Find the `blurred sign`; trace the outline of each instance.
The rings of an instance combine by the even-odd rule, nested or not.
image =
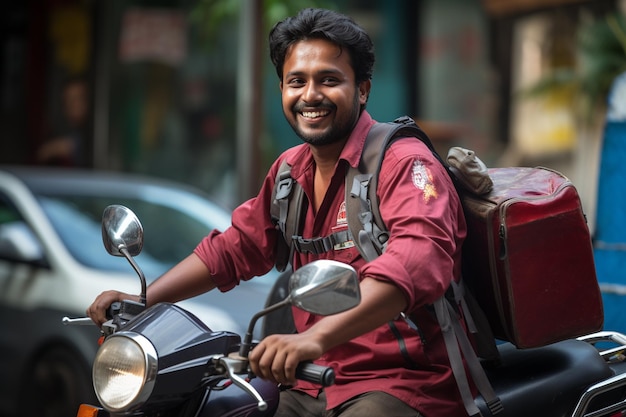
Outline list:
[[[52,12],[49,25],[50,38],[54,46],[54,51],[57,64],[71,74],[80,74],[84,73],[88,70],[89,62],[91,55],[91,47],[92,41],[90,35],[92,30],[91,23],[90,10],[85,6],[76,5],[55,7]]]
[[[119,53],[121,62],[155,61],[171,65],[179,65],[184,59],[186,55],[187,43],[186,33],[187,29],[187,23],[183,13],[179,11],[166,9],[147,9],[133,8],[126,11],[123,16],[120,37]]]
[[[523,13],[531,11],[543,10],[557,6],[561,6],[576,3],[591,3],[593,0],[482,0],[483,6],[488,14],[500,16]]]

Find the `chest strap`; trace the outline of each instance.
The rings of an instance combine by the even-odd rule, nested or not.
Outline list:
[[[333,233],[327,236],[308,239],[306,239],[301,236],[292,235],[292,243],[294,247],[298,252],[303,253],[320,254],[334,250],[336,245],[342,245],[353,240],[348,230]]]
[[[336,246],[340,246],[353,241],[351,233],[347,230],[336,232],[324,237],[304,238],[299,234],[304,212],[304,205],[305,194],[297,181],[292,178],[290,167],[284,160],[279,169],[275,184],[272,211],[272,219],[278,230],[282,232],[283,239],[278,240],[277,268],[283,271],[288,262],[292,259],[294,250],[300,253],[321,254],[334,250]]]

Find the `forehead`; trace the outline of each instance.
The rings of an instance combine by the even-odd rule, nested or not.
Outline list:
[[[306,39],[294,43],[288,50],[286,55],[283,69],[285,75],[292,73],[307,73],[323,71],[329,71],[340,72],[348,74],[354,74],[351,64],[349,53],[335,44],[327,40],[321,39]]]

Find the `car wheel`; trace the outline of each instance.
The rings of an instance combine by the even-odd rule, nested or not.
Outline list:
[[[69,349],[58,347],[47,351],[39,357],[27,375],[21,393],[21,409],[19,415],[29,417],[71,417],[76,415],[80,403],[98,404],[92,386],[90,371],[80,358]]]

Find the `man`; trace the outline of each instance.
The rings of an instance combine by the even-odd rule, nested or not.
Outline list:
[[[386,153],[379,179],[380,210],[391,233],[386,252],[367,264],[350,241],[324,254],[296,253],[291,262],[295,269],[313,260],[323,258],[349,263],[360,273],[362,299],[360,305],[351,310],[329,317],[320,317],[294,309],[294,320],[299,333],[268,336],[250,354],[250,367],[257,376],[294,388],[282,392],[277,416],[460,416],[465,415],[448,361],[445,346],[434,316],[427,307],[444,293],[452,280],[459,277],[461,245],[465,235],[465,225],[461,206],[448,174],[419,140],[408,138],[396,141]],[[327,10],[307,9],[275,25],[270,34],[270,54],[279,76],[283,110],[286,118],[296,133],[305,143],[285,151],[271,167],[258,195],[234,210],[231,228],[223,232],[214,231],[201,242],[192,254],[150,286],[148,292],[149,303],[181,300],[218,287],[222,292],[231,289],[241,280],[264,274],[274,265],[276,242],[281,236],[270,219],[272,189],[278,168],[283,160],[290,162],[292,175],[302,186],[308,202],[301,236],[308,238],[327,235],[345,228],[344,180],[347,164],[357,166],[365,138],[374,121],[365,110],[370,91],[374,54],[370,37],[348,17]],[[294,380],[297,363],[306,360],[333,367],[337,373],[336,384],[323,390],[313,384]],[[95,300],[87,312],[97,324],[104,321],[104,309],[112,302],[129,296],[112,291],[104,293]],[[417,321],[418,331],[411,329],[399,316],[404,311]]]

